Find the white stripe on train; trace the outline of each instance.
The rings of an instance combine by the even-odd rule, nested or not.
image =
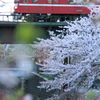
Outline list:
[[[86,7],[84,6],[89,7],[99,7],[100,5],[69,5],[65,4],[67,5],[63,4],[27,4],[19,3],[20,6],[46,6],[50,7],[48,6],[53,7]]]

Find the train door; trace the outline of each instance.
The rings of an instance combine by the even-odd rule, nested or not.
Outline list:
[[[45,5],[46,3],[46,5],[45,9],[47,13],[52,13],[52,0],[46,0]]]
[[[41,6],[41,4],[44,4],[45,0],[31,0],[30,7],[30,12],[34,14],[37,13],[37,14],[41,12],[43,9]]]

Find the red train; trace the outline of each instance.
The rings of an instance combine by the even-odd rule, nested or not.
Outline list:
[[[63,20],[68,19],[75,18],[75,16],[86,15],[90,13],[90,10],[82,3],[85,3],[81,0],[15,0],[16,5],[15,7],[15,11],[14,13],[20,14],[26,18],[27,19],[28,17],[28,20],[33,21],[37,21],[41,20],[46,21],[57,21],[58,19]],[[98,3],[99,5],[99,0],[98,1],[94,0],[96,1],[92,1],[95,2],[96,4]],[[86,2],[86,0],[84,1]],[[87,0],[88,1],[90,0]]]

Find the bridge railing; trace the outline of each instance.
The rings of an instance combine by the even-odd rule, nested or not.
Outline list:
[[[24,22],[24,19],[21,19],[19,15],[0,15],[0,22],[5,22],[3,21],[12,22]]]

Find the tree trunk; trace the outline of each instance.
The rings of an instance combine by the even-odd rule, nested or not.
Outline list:
[[[77,100],[87,100],[84,94],[80,93],[79,92]]]
[[[60,100],[87,100],[84,94],[85,93],[80,93],[75,90],[71,90],[73,91],[67,93],[63,92],[60,94]]]

